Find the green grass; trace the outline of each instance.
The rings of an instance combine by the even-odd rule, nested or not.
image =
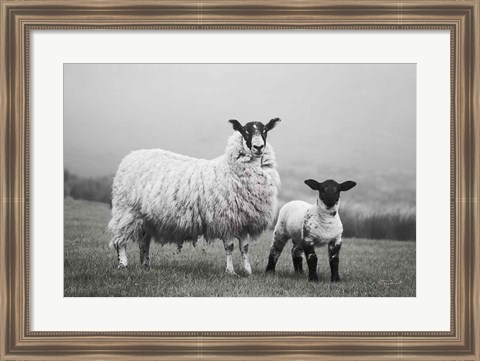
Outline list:
[[[195,248],[187,242],[180,254],[176,254],[176,246],[151,244],[151,269],[145,270],[139,263],[139,253],[137,245],[130,242],[128,250],[130,266],[126,269],[117,269],[116,252],[108,247],[110,237],[106,230],[110,215],[110,209],[106,204],[66,198],[64,206],[65,229],[64,252],[64,296],[69,297],[115,296],[144,297],[219,297],[223,296],[260,297],[355,297],[360,296],[415,297],[416,269],[414,241],[371,240],[348,238],[344,239],[340,257],[340,275],[342,279],[338,284],[331,284],[326,248],[317,249],[320,283],[307,282],[306,275],[294,275],[290,252],[291,246],[287,245],[278,262],[276,275],[264,274],[270,245],[271,233],[267,231],[251,248],[251,262],[253,275],[247,276],[243,271],[237,243],[234,253],[234,267],[239,276],[232,276],[224,273],[225,259],[222,242],[218,241],[210,245],[199,242]]]

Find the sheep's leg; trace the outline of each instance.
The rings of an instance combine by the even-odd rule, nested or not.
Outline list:
[[[239,244],[241,253],[244,263],[244,268],[248,275],[252,274],[251,266],[249,262],[249,237],[239,239]]]
[[[278,260],[288,239],[282,236],[283,235],[279,232],[275,231],[274,234],[274,239],[271,246],[270,251],[266,272],[275,272],[275,267]]]
[[[317,269],[317,263],[318,259],[315,253],[314,245],[313,241],[309,240],[305,240],[304,243],[304,252],[307,260],[307,264],[309,269],[309,273],[308,280],[311,281],[318,281],[318,277],[316,269]]]
[[[115,242],[114,244],[117,252],[118,264],[118,268],[125,268],[128,266],[128,262],[126,250],[126,242],[121,243],[119,242]]]
[[[303,260],[302,256],[303,250],[301,247],[297,246],[294,244],[291,251],[294,268],[294,271],[298,273],[303,273]]]
[[[227,260],[226,271],[228,273],[234,275],[236,274],[234,270],[232,257],[232,253],[234,248],[234,243],[232,239],[228,240],[223,241],[226,254],[226,262]]]
[[[336,282],[340,281],[339,272],[338,274],[339,258],[339,254],[341,247],[341,239],[337,239],[330,242],[329,241],[328,248],[329,260],[331,272],[331,282]]]
[[[140,263],[147,269],[150,265],[150,261],[149,252],[151,240],[150,234],[149,236],[148,234],[138,241],[139,245],[140,255]]]
[[[176,245],[177,245],[177,250],[173,253],[176,254],[180,254],[182,250],[183,246],[183,241],[178,241]]]

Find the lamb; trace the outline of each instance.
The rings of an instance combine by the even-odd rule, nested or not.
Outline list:
[[[217,239],[223,240],[227,261],[226,271],[231,274],[235,274],[232,261],[232,252],[234,248],[234,238],[238,239],[246,273],[251,274],[251,267],[249,261],[249,240],[258,236],[273,222],[276,213],[278,189],[280,182],[273,148],[266,142],[267,134],[281,119],[273,118],[265,125],[260,122],[250,122],[243,126],[236,119],[228,120],[236,132],[229,138],[224,154],[212,160],[198,159],[160,149],[140,150],[132,152],[123,159],[115,176],[112,188],[112,217],[108,227],[113,236],[110,244],[117,250],[118,268],[127,267],[128,263],[126,248],[128,239],[138,243],[140,251],[140,261],[147,269],[150,264],[149,250],[151,240],[161,243],[176,243],[179,248],[186,241],[196,242],[199,237],[203,237],[207,242]]]
[[[340,278],[338,273],[339,259],[339,254],[341,246],[343,227],[338,212],[340,192],[349,190],[357,184],[352,181],[347,181],[340,184],[333,180],[327,180],[322,183],[309,179],[304,181],[310,188],[319,192],[319,197],[314,205],[301,201],[292,201],[286,204],[281,208],[275,228],[266,271],[274,272],[277,261],[286,243],[291,238],[293,242],[292,257],[295,272],[303,273],[303,266],[302,251],[305,255],[309,270],[308,281],[318,281],[317,269],[317,258],[314,247],[328,244],[328,251],[331,274],[331,282],[338,282]]]

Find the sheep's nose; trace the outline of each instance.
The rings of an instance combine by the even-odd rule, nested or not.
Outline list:
[[[253,146],[254,148],[259,151],[263,149],[262,148],[265,146],[263,145],[258,145],[260,146],[254,145]]]

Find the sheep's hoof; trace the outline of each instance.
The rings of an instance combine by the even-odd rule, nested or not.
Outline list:
[[[226,273],[230,275],[237,276],[237,275],[233,269],[227,268],[226,271]]]
[[[336,283],[340,281],[340,277],[338,276],[334,277],[331,278],[331,283]]]
[[[124,269],[128,268],[128,265],[120,264],[119,264],[117,268],[120,269]]]
[[[148,269],[150,266],[150,258],[143,258],[145,259],[141,259],[141,263],[145,269]]]

